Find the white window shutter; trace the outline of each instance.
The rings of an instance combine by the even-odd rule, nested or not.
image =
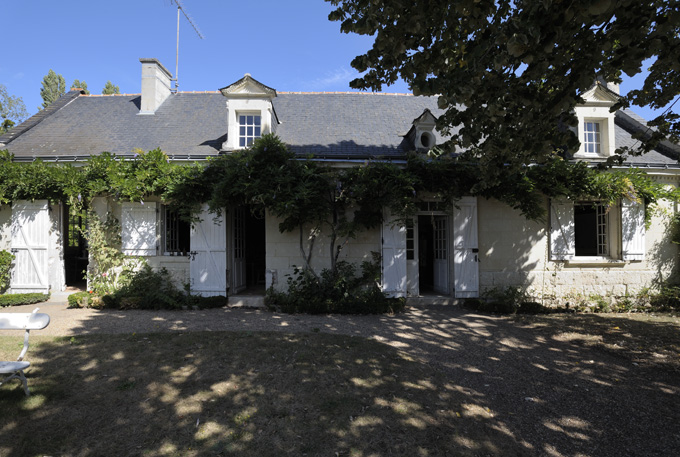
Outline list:
[[[157,255],[157,204],[153,202],[140,203],[136,202],[124,202],[122,205],[122,231],[121,235],[122,241],[122,250],[126,255],[141,256],[153,256]]]
[[[382,229],[382,291],[391,297],[405,297],[407,290],[406,232],[406,228],[398,223],[395,218],[391,216],[389,210],[385,210],[385,216]]]
[[[574,206],[573,202],[566,200],[559,200],[553,199],[550,203],[550,260],[569,260],[574,258],[575,254],[575,234],[574,211]]]
[[[622,256],[623,260],[632,261],[639,261],[644,260],[645,248],[645,232],[644,209],[644,203],[630,200],[624,198],[621,205],[622,245]]]

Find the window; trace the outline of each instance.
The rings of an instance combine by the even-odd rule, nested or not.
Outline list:
[[[260,138],[261,134],[261,115],[239,115],[239,147],[247,147],[251,146],[255,139]]]
[[[176,212],[166,207],[164,211],[164,253],[170,255],[186,255],[190,250],[190,224],[180,218]]]
[[[608,238],[609,224],[609,213],[607,207],[596,202],[581,202],[574,205],[574,220],[575,256],[605,256],[609,255],[609,242]]]
[[[406,250],[407,260],[415,260],[415,234],[414,223],[413,219],[408,219],[406,222]]]
[[[599,122],[586,121],[584,124],[584,142],[585,152],[588,153],[600,154],[601,150],[601,128]]]

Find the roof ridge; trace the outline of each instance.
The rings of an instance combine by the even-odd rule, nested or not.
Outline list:
[[[5,147],[11,142],[37,125],[45,119],[61,109],[80,96],[84,94],[84,91],[80,90],[70,90],[70,91],[61,96],[45,108],[41,110],[17,126],[11,129],[6,133],[0,136],[0,147]]]
[[[376,92],[350,91],[309,91],[311,92],[303,91],[276,91],[280,94],[310,95],[330,95],[334,94],[345,95],[362,95],[389,96],[414,96],[410,93],[398,93]]]

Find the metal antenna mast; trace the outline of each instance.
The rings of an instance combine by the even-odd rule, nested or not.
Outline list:
[[[179,45],[180,18],[180,10],[182,14],[183,14],[195,31],[200,39],[203,39],[204,37],[190,16],[186,12],[180,0],[171,0],[171,4],[173,1],[177,6],[177,32],[176,55],[176,69],[175,76],[173,80],[175,84],[174,91],[177,92],[179,84],[178,83],[178,67]]]

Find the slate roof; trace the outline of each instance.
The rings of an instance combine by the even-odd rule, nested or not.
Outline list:
[[[106,151],[121,155],[132,155],[137,147],[145,151],[161,147],[171,158],[197,160],[219,154],[227,132],[226,98],[218,92],[172,94],[153,115],[138,115],[141,95],[87,96],[78,91],[72,91],[0,138],[0,149],[7,148],[19,160],[32,160],[37,157],[46,160],[76,160]],[[427,108],[437,117],[443,112],[437,106],[436,97],[418,97],[401,94],[279,92],[273,103],[280,123],[276,128],[276,134],[298,154],[338,160],[361,159],[375,157],[395,159],[401,158],[414,147],[405,136],[415,119]],[[638,141],[631,137],[635,132],[647,130],[643,120],[629,109],[616,114],[616,146],[635,146]],[[665,142],[654,151],[639,157],[630,157],[626,162],[633,165],[677,166],[680,146]],[[434,131],[438,144],[445,139]]]
[[[136,147],[145,150],[160,148],[172,157],[197,159],[218,154],[226,138],[227,126],[226,98],[218,92],[205,93],[181,93],[170,96],[153,115],[139,115],[140,95],[92,96],[74,96],[70,93],[63,97],[69,97],[70,102],[46,116],[39,112],[40,119],[29,119],[34,125],[29,129],[18,128],[12,138],[1,136],[0,141],[17,159],[38,157],[68,160],[108,151],[120,155],[131,155]],[[363,93],[280,93],[273,103],[281,124],[277,126],[276,134],[297,153],[343,158],[400,157],[413,147],[401,136],[407,133],[413,122],[427,107],[436,115],[442,113],[437,108],[435,98]]]

